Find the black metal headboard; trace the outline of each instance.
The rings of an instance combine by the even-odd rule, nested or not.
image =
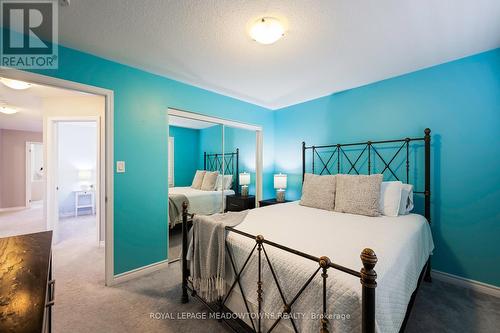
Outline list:
[[[354,143],[339,144],[312,146],[306,146],[306,142],[302,142],[302,151],[303,179],[306,172],[306,151],[312,151],[311,163],[312,167],[312,173],[317,174],[335,174],[339,173],[354,174],[388,173],[395,179],[406,183],[410,183],[410,146],[414,143],[424,143],[424,191],[417,191],[416,183],[414,193],[424,195],[424,215],[430,224],[430,154],[431,130],[426,127],[423,137],[380,141],[369,141]],[[403,163],[405,164],[405,175],[401,176],[391,164],[403,154],[406,154],[399,166]],[[346,152],[347,146],[350,149],[358,150],[354,156],[350,158]],[[382,162],[382,171],[375,170],[373,164],[376,162]],[[393,149],[389,156],[384,157],[381,151],[383,149]]]
[[[226,153],[210,153],[204,152],[204,170],[211,171],[217,171],[222,174],[223,173],[227,175],[233,175],[232,189],[237,193],[239,193],[239,148],[236,148],[236,152]]]

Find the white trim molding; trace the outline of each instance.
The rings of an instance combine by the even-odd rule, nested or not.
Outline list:
[[[234,121],[216,117],[208,116],[201,114],[169,107],[168,110],[168,116],[177,116],[185,118],[214,123],[228,126],[238,128],[250,130],[255,131],[262,131],[262,126],[260,126]]]
[[[432,277],[438,280],[452,284],[456,285],[456,286],[468,288],[474,291],[490,295],[496,297],[500,298],[500,287],[484,283],[474,280],[465,278],[451,274],[435,270],[432,270]]]
[[[108,286],[112,286],[131,280],[147,275],[162,269],[167,268],[168,264],[168,260],[165,260],[158,262],[145,266],[135,269],[120,274],[116,274],[111,284],[108,284]]]

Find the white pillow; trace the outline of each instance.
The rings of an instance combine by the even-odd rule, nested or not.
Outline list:
[[[222,190],[223,180],[223,175],[221,174],[219,174],[216,181],[215,189],[216,191],[220,191]]]
[[[219,174],[216,182],[215,189],[215,190],[220,191],[222,191],[224,184],[224,190],[228,190],[231,189],[232,185],[233,176],[231,175],[224,175]],[[223,180],[224,178],[224,182]]]
[[[216,183],[218,176],[218,171],[214,171],[216,172],[206,172],[204,176],[201,188],[201,190],[206,191],[214,191],[216,187]]]
[[[231,189],[233,180],[233,175],[224,175],[224,190],[227,190]]]
[[[201,188],[203,181],[204,176],[206,172],[207,171],[201,170],[197,170],[194,177],[191,187],[195,189],[201,189]]]
[[[412,211],[414,207],[413,194],[413,185],[409,184],[402,184],[401,198],[401,202],[399,210],[399,215],[404,215],[408,214]]]
[[[379,210],[382,215],[395,217],[399,215],[400,209],[400,205],[402,197],[402,185],[403,185],[401,181],[387,181],[381,183],[380,192]]]

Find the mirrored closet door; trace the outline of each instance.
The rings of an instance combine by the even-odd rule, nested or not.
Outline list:
[[[182,203],[187,201],[189,213],[200,215],[210,215],[230,211],[238,211],[255,208],[262,192],[261,179],[261,171],[262,157],[262,129],[257,126],[234,122],[229,120],[214,118],[176,109],[168,109],[169,124],[168,147],[168,176],[169,262],[175,261],[180,257],[182,238]]]
[[[223,180],[219,171],[223,155],[223,125],[211,122],[176,116],[170,116],[169,120],[168,151],[168,183],[169,257],[170,261],[178,259],[181,253],[182,239],[182,202],[189,202],[189,212],[199,214],[208,215],[223,212],[222,192]]]
[[[252,209],[256,207],[256,133],[253,131],[228,125],[224,125],[224,146],[226,165],[224,173],[235,173],[233,191],[229,193],[224,193],[225,199],[223,200],[225,211],[240,211],[248,209]],[[236,168],[231,168],[232,163],[236,164]]]

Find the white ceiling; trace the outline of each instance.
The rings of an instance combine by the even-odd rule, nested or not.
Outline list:
[[[243,100],[274,109],[363,85],[495,48],[500,46],[500,1],[496,0],[276,0],[261,1],[225,0],[142,0],[72,0],[69,7],[60,7],[60,42],[65,45],[111,59]],[[283,39],[272,45],[260,45],[250,39],[247,33],[249,24],[262,16],[275,16],[285,21],[289,31]]]
[[[176,116],[169,116],[169,125],[172,126],[182,127],[186,128],[197,129],[203,129],[207,128],[218,125],[216,124],[208,122]]]
[[[42,117],[43,111],[43,98],[52,98],[80,96],[85,93],[46,86],[33,84],[29,89],[23,90],[15,90],[7,87],[0,82],[0,106],[9,106],[19,111],[14,114],[8,115],[0,112],[0,129],[4,129],[19,130],[41,132],[43,127]]]

